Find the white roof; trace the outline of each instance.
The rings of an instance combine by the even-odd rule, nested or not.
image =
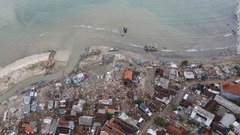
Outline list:
[[[184,71],[184,77],[187,79],[194,79],[195,77],[193,72],[188,71]]]
[[[238,133],[240,133],[240,125],[236,120],[233,124],[234,128],[234,131]]]
[[[144,120],[141,116],[141,118],[139,118],[138,122],[140,123]]]
[[[44,119],[43,123],[50,124],[51,124],[52,120],[52,118],[48,117]]]
[[[190,67],[197,67],[197,65],[195,64],[191,64]]]
[[[187,100],[187,99],[189,95],[190,94],[185,94],[183,98],[183,99]]]
[[[153,129],[148,129],[147,132],[148,134],[153,135],[157,135],[156,131],[152,130]]]
[[[229,125],[234,123],[236,119],[234,115],[232,114],[226,113],[222,118],[220,121],[221,124],[226,127],[229,128]]]
[[[175,63],[171,63],[171,68],[177,68],[177,64]]]
[[[240,125],[236,120],[234,123],[233,121],[233,126],[236,127]]]
[[[123,112],[117,117],[124,121],[133,126],[136,126],[138,122],[138,121],[130,117]]]
[[[200,114],[205,117],[212,120],[214,119],[215,115],[208,111],[199,106],[195,106],[193,110],[194,111],[198,113],[199,114]]]

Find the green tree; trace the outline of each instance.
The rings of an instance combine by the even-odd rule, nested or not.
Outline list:
[[[233,102],[237,105],[240,106],[240,98],[237,99],[231,102]]]
[[[110,120],[114,115],[114,113],[107,113],[107,119]]]
[[[175,105],[172,107],[173,112],[174,110],[175,112],[178,108],[177,107],[179,106]]]
[[[240,114],[237,114],[236,117],[237,121],[240,121]]]
[[[201,63],[197,66],[200,68],[204,67],[203,66],[203,64]]]
[[[84,103],[83,106],[83,110],[87,110],[90,106],[88,103]]]
[[[160,117],[156,117],[158,118],[155,118],[154,123],[157,125],[161,127],[165,127],[166,125],[166,120],[165,122],[164,118]]]
[[[239,75],[240,77],[240,69],[238,69],[236,73],[238,77]]]
[[[136,104],[140,104],[144,102],[144,99],[140,98],[136,100],[134,100],[135,105]]]
[[[184,118],[181,116],[179,116],[179,122],[182,123],[184,122]]]
[[[188,60],[183,60],[181,63],[182,66],[187,66],[188,62]]]
[[[230,130],[233,131],[234,131],[234,127],[233,124],[230,124],[229,127]]]

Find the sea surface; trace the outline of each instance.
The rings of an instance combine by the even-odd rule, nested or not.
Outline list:
[[[47,77],[39,76],[26,80],[17,85],[14,89],[19,89],[28,85],[34,81],[41,79],[51,80],[60,76],[62,71],[70,72],[77,61],[82,50],[87,47],[99,45],[104,46],[111,46],[143,53],[145,53],[142,48],[145,44],[154,43],[159,45],[160,51],[155,54],[159,55],[185,55],[189,52],[200,52],[206,50],[218,50],[224,48],[233,48],[236,44],[236,26],[237,28],[236,14],[237,0],[0,0],[0,67],[3,67],[21,58],[52,49],[55,50],[69,50],[72,54],[67,67],[56,74]],[[122,38],[119,32],[122,26],[129,28],[127,34]],[[167,49],[161,51],[166,44]],[[199,53],[204,55],[207,53]]]
[[[236,29],[236,18],[235,14],[236,10],[237,0],[145,0],[119,0],[115,1],[111,0],[0,0],[0,68],[20,58],[33,54],[52,49],[56,50],[61,49],[67,49],[78,53],[87,46],[98,45],[128,47],[141,47],[148,43],[157,43],[161,47],[166,44],[168,50],[198,50],[210,48],[210,49],[236,45],[236,36],[233,34]],[[119,33],[122,26],[128,27],[128,32],[126,36],[122,38]]]

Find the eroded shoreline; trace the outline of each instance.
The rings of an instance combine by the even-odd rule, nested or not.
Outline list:
[[[54,66],[50,68],[52,68],[53,72],[57,72],[57,71],[65,66],[69,58],[70,54],[69,52],[65,51],[58,51],[52,60],[49,59],[51,52],[49,52],[38,54],[32,55],[16,61],[13,63],[1,69],[0,70],[0,93],[4,95],[4,93],[15,86],[20,82],[28,78],[30,78],[34,76],[46,74],[48,65],[49,66]]]

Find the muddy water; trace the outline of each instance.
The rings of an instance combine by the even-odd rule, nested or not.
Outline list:
[[[15,93],[15,91],[20,90],[29,85],[40,80],[50,80],[61,77],[63,70],[67,73],[71,71],[78,60],[80,52],[88,46],[99,45],[113,46],[138,52],[143,53],[141,47],[148,43],[158,43],[161,49],[163,44],[167,45],[167,51],[156,53],[156,55],[162,54],[167,56],[180,55],[188,57],[192,57],[191,52],[219,49],[229,47],[234,47],[236,43],[236,36],[232,33],[236,28],[235,10],[237,0],[203,0],[199,1],[195,0],[173,0],[169,1],[163,0],[153,0],[150,2],[147,0],[121,0],[117,1],[105,0],[79,0],[77,1],[69,0],[0,0],[0,67],[5,66],[20,58],[52,49],[57,50],[69,50],[72,54],[67,67],[55,74],[47,76],[38,76],[22,81],[7,93],[0,97],[0,101],[6,99]],[[125,37],[120,37],[119,30],[123,26],[128,27],[128,32]],[[198,57],[202,55],[207,56],[207,53],[199,53]]]

